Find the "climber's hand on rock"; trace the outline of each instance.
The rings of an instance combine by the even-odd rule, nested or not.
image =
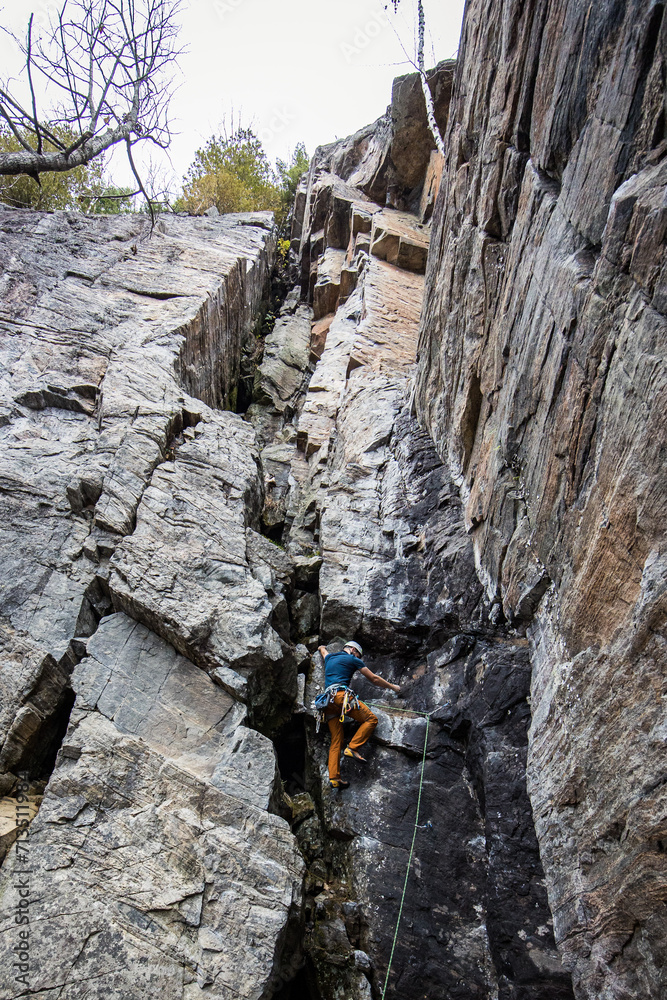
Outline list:
[[[395,684],[391,684],[390,686],[393,691],[397,694],[400,694],[401,690],[400,686]]]

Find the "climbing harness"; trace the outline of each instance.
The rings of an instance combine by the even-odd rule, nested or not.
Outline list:
[[[315,699],[314,704],[316,716],[316,732],[319,732],[320,726],[323,722],[327,721],[327,715],[330,715],[330,706],[334,703],[335,695],[340,691],[344,691],[345,693],[341,710],[340,722],[346,722],[346,714],[360,707],[358,698],[355,692],[343,684],[332,684],[321,694]]]
[[[391,711],[421,716],[426,718],[426,727],[422,757],[420,778],[414,828],[397,920],[381,999],[385,1000],[399,930],[413,856],[415,843],[418,829],[431,828],[430,820],[425,825],[419,826],[419,819],[428,740],[430,723],[430,717],[438,708],[427,713],[409,709],[402,709],[392,706],[370,704],[382,711]]]
[[[416,812],[411,845],[395,929],[381,1000],[385,999],[399,931],[418,829],[432,828],[431,822],[420,825],[419,820],[431,715],[438,711],[442,705],[428,713],[412,709],[404,709],[384,704],[369,702],[369,706],[384,712],[392,712],[420,716],[426,719],[426,727],[422,757]],[[355,708],[359,707],[358,698],[352,690],[341,684],[334,684],[327,688],[314,702],[316,713],[316,731],[319,731],[320,723],[326,720],[327,708],[333,701],[336,693],[344,689],[346,693],[343,703],[341,721],[345,721],[345,714]]]

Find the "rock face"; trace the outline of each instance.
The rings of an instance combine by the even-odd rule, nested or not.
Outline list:
[[[307,752],[301,792],[292,799],[293,825],[308,867],[305,948],[307,960],[298,993],[320,998],[380,996],[388,973],[388,988],[406,998],[432,996],[572,997],[569,978],[556,951],[525,781],[530,669],[526,639],[493,623],[493,604],[483,599],[457,488],[416,419],[410,401],[430,228],[417,213],[433,171],[428,143],[413,182],[412,213],[386,204],[391,194],[377,182],[387,161],[377,151],[397,148],[390,122],[405,122],[410,115],[396,108],[375,127],[316,153],[304,189],[303,214],[294,221],[302,255],[303,290],[314,304],[308,368],[305,364],[301,320],[285,318],[268,339],[251,418],[262,435],[272,429],[276,444],[264,446],[263,456],[280,453],[290,472],[275,483],[288,483],[282,540],[297,566],[297,586],[291,606],[293,637],[312,645],[311,629],[334,649],[337,637],[354,637],[368,647],[367,664],[403,685],[403,700],[374,708],[381,722],[365,768],[348,764],[355,791],[342,795],[328,787],[325,738],[316,736],[307,714],[324,681],[319,656],[308,675],[305,693]],[[389,960],[413,833],[426,727],[425,711],[431,711],[422,796],[422,817],[391,970]],[[271,374],[299,354],[305,394],[286,411]],[[363,679],[353,683],[363,698],[373,698],[375,689]],[[395,87],[395,94],[414,96],[415,77]],[[302,615],[305,604],[319,601],[319,616]],[[300,382],[293,370],[288,385]]]
[[[435,152],[416,75],[398,78],[386,116],[346,139],[318,149],[296,195],[292,237],[299,278],[266,336],[258,340],[276,236],[269,215],[161,219],[151,238],[143,219],[0,213],[3,264],[0,324],[0,558],[0,942],[2,997],[65,997],[284,1000],[465,1000],[659,1000],[665,992],[664,663],[665,656],[664,458],[664,43],[663,4],[469,0],[459,64],[441,64],[428,76],[447,155]],[[402,687],[398,698],[357,675],[352,685],[379,717],[364,763],[342,758],[350,790],[332,789],[327,772],[328,734],[317,733],[312,702],[325,682],[319,643],[334,651],[352,637],[364,645],[366,665]],[[16,914],[30,909],[30,940],[17,937]]]
[[[241,416],[208,408],[233,401],[242,351],[254,335],[273,257],[274,227],[268,214],[196,220],[161,219],[151,237],[145,219],[93,219],[12,211],[1,215],[3,251],[1,355],[2,590],[0,600],[2,711],[0,741],[4,851],[18,837],[4,864],[0,895],[2,996],[37,995],[124,997],[147,991],[171,997],[266,995],[280,978],[281,949],[300,910],[303,861],[285,820],[276,815],[281,796],[273,744],[246,723],[292,705],[296,692],[296,655],[275,630],[294,567],[275,559],[259,532],[264,486],[254,434]],[[17,915],[22,898],[30,902],[30,959],[16,967]],[[44,791],[43,802],[27,836],[7,811],[24,805],[32,814]]]
[[[299,896],[302,864],[286,822],[267,813],[277,765],[270,740],[240,725],[245,710],[195,666],[148,629],[119,613],[103,619],[72,679],[77,701],[55,771],[29,838],[30,880],[39,922],[32,932],[31,947],[39,952],[29,984],[37,995],[46,996],[57,989],[64,998],[128,996],[147,990],[169,997],[196,997],[205,987],[215,996],[241,995],[259,997],[274,973],[275,945]],[[3,895],[3,996],[25,992],[13,980],[10,888]],[[8,860],[6,878],[17,885],[24,867],[18,854]]]
[[[391,104],[384,117],[348,138],[317,149],[310,166],[297,191],[292,229],[292,246],[299,252],[302,268],[302,289],[322,315],[333,310],[333,302],[328,309],[323,287],[331,286],[344,258],[336,250],[352,251],[367,247],[365,234],[371,233],[371,219],[378,211],[386,221],[394,209],[414,213],[402,218],[410,228],[429,219],[437,191],[438,155],[428,128],[420,82],[415,73],[395,80]],[[455,62],[444,61],[428,74],[437,122],[442,133],[446,126]],[[401,261],[400,267],[424,271],[425,255],[418,254],[419,267],[412,267]],[[426,250],[428,242],[421,240],[421,247]],[[316,278],[319,290],[314,292]]]
[[[664,201],[667,181],[664,126],[665,26],[663,4],[634,2],[585,6],[578,2],[486,4],[468,3],[446,139],[447,155],[435,218],[421,333],[417,409],[462,492],[465,519],[486,593],[512,622],[529,624],[533,673],[528,781],[559,946],[572,972],[578,997],[659,997],[665,992],[664,903],[667,893],[664,835],[665,492],[664,431],[666,360]]]
[[[262,483],[258,473],[259,459],[251,427],[233,414],[222,413],[201,421],[194,430],[194,436],[176,449],[174,460],[157,468],[138,505],[136,530],[118,545],[108,565],[108,587],[114,605],[146,624],[222,683],[222,679],[235,676],[246,688],[256,714],[262,707],[275,712],[277,699],[284,698],[290,707],[294,698],[296,670],[292,653],[273,627],[274,605],[270,599],[281,590],[264,555],[253,540],[256,533],[247,521],[257,526]]]

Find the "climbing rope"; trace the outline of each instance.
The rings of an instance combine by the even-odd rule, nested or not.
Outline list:
[[[396,925],[389,960],[385,981],[380,1000],[384,1000],[388,985],[402,914],[413,856],[417,832],[419,828],[419,819],[427,749],[430,721],[430,716],[434,711],[427,713],[409,709],[401,709],[397,707],[382,705],[375,705],[382,711],[393,711],[422,716],[426,718],[426,725],[416,812],[412,839]]]

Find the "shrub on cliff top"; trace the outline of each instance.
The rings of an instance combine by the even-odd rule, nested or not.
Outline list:
[[[290,162],[277,159],[276,164],[279,181],[280,197],[281,203],[279,217],[279,222],[284,226],[288,219],[294,200],[299,181],[304,172],[309,168],[309,158],[304,143],[299,142],[295,148]]]
[[[182,194],[173,206],[175,211],[185,211],[199,216],[214,205],[220,213],[270,210],[275,212],[280,227],[284,228],[294,197],[299,178],[308,165],[308,158],[303,143],[298,144],[289,162],[278,160],[274,171],[259,138],[251,128],[239,128],[230,136],[212,136],[203,148],[198,149],[185,177]]]
[[[173,208],[195,214],[201,214],[214,205],[220,213],[266,210],[276,210],[280,202],[273,171],[260,141],[251,129],[238,128],[230,137],[212,136],[203,148],[196,151],[194,160],[185,176],[183,192]]]

